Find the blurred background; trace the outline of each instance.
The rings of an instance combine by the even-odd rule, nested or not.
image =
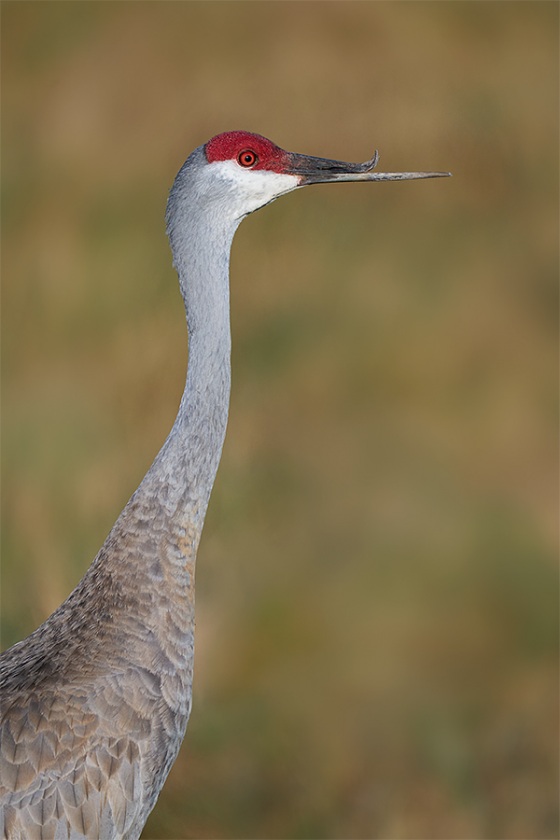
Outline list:
[[[4,648],[33,630],[64,599],[83,573],[164,440],[177,410],[186,368],[186,328],[163,223],[167,191],[188,152],[219,131],[241,128],[262,133],[290,151],[361,161],[380,149],[380,170],[450,169],[452,180],[318,187],[287,197],[242,224],[232,254],[233,395],[227,439],[199,553],[194,708],[184,746],[142,837],[146,838],[558,838],[557,318],[558,242],[558,5],[554,3],[3,2],[2,7],[3,480],[2,641]]]

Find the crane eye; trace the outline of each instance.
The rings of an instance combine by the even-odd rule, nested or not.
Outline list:
[[[258,158],[255,152],[249,149],[247,149],[240,152],[237,159],[239,164],[245,168],[249,168],[253,166],[258,162]]]

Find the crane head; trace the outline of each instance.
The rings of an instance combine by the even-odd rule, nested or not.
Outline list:
[[[215,136],[202,147],[207,170],[214,176],[214,182],[220,182],[222,192],[235,193],[239,219],[263,206],[283,194],[310,184],[350,181],[371,181],[404,180],[450,176],[449,172],[417,172],[383,173],[374,171],[378,161],[377,150],[371,159],[363,163],[351,163],[287,152],[263,136],[243,131],[230,131]]]

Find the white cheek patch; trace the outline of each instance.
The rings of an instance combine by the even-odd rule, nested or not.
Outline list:
[[[280,173],[266,170],[245,169],[232,160],[214,162],[208,165],[208,172],[212,174],[213,178],[222,180],[228,193],[235,193],[236,197],[232,199],[240,208],[244,214],[257,209],[277,197],[298,187],[300,183],[300,176]]]

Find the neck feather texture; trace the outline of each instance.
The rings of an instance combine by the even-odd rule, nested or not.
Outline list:
[[[229,256],[233,237],[239,221],[224,220],[218,213],[218,220],[211,211],[193,213],[193,202],[185,200],[180,175],[170,195],[167,216],[169,237],[186,311],[189,336],[189,357],[186,383],[176,420],[166,441],[122,515],[125,519],[138,507],[161,519],[167,539],[175,537],[178,544],[178,554],[194,561],[211,492],[217,471],[226,431],[230,392],[231,372],[230,361],[231,347],[229,303]]]
[[[168,232],[186,309],[189,334],[189,358],[186,384],[177,417],[168,437],[146,475],[117,520],[93,563],[66,601],[32,635],[5,653],[0,668],[5,696],[15,699],[15,709],[31,708],[26,729],[17,717],[17,733],[33,731],[37,720],[46,721],[51,713],[58,729],[44,729],[49,747],[43,756],[56,755],[67,769],[75,761],[77,780],[82,778],[84,755],[111,755],[112,745],[129,744],[126,755],[135,754],[139,775],[121,777],[134,786],[139,809],[126,836],[137,838],[182,742],[191,707],[194,645],[194,576],[196,555],[208,502],[218,467],[226,428],[230,388],[229,259],[232,238],[240,218],[224,218],[224,211],[213,213],[211,202],[198,201],[188,161],[176,180],[168,205]],[[21,777],[24,787],[39,759],[20,765],[26,768]],[[13,758],[24,744],[37,744],[25,735],[20,744],[7,750]],[[109,784],[101,792],[110,801]],[[62,720],[66,709],[69,716],[64,730]],[[44,719],[38,705],[44,696]],[[198,149],[189,160],[203,153]],[[38,787],[33,779],[29,789]]]
[[[229,302],[229,253],[236,225],[213,227],[211,218],[185,219],[178,207],[176,223],[169,229],[174,259],[185,304],[189,336],[189,358],[186,384],[177,417],[168,438],[135,495],[155,492],[172,515],[186,516],[201,528],[220,459],[226,428],[229,402],[231,374],[230,361],[231,348]],[[161,500],[162,490],[166,501]]]
[[[195,560],[209,499],[217,471],[226,430],[230,390],[229,256],[232,239],[240,220],[215,219],[211,210],[195,214],[179,174],[170,196],[167,216],[169,237],[186,310],[189,338],[189,357],[186,384],[175,423],[148,472],[118,518],[95,560],[70,596],[36,633],[41,649],[56,648],[72,670],[73,655],[87,646],[89,666],[80,654],[81,668],[96,670],[110,659],[115,665],[146,661],[146,643],[172,664],[187,684],[191,684],[194,619],[194,580]]]

